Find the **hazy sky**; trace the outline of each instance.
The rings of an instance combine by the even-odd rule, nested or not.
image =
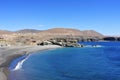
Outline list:
[[[25,28],[34,29],[38,29],[40,30],[57,27],[74,28],[82,30],[95,30],[101,33],[108,35],[120,35],[120,0],[0,0],[0,29],[5,30],[12,30],[12,31],[20,29],[27,29]]]

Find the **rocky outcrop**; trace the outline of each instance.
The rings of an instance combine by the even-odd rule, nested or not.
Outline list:
[[[36,44],[39,46],[40,45],[44,46],[45,45],[52,45],[53,43],[49,41],[44,41]]]
[[[120,37],[119,38],[118,36],[117,41],[120,41]]]
[[[78,43],[77,42],[76,40],[68,41],[67,40],[63,41],[63,40],[60,41],[52,39],[48,41],[43,41],[39,43],[37,43],[38,47],[40,45],[44,46],[45,45],[58,45],[64,47],[84,47]]]
[[[105,37],[101,40],[106,41],[120,41],[120,37],[106,37],[108,36]]]
[[[52,40],[54,39],[50,40],[50,42],[54,45],[58,45],[64,47],[83,47],[83,45],[81,45],[77,42],[79,41],[73,40],[70,41],[69,39],[69,41],[65,39],[63,40],[58,41],[60,40]]]
[[[108,41],[115,41],[118,40],[114,37],[104,37],[103,40]]]

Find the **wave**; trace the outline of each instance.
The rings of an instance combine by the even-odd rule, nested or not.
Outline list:
[[[27,54],[19,58],[14,61],[13,62],[10,67],[10,70],[13,71],[18,70],[22,68],[24,62],[28,59],[29,55]]]
[[[103,47],[105,46],[99,45],[87,45],[84,47]]]
[[[23,64],[27,59],[27,56],[26,58],[19,62],[18,63],[14,69],[13,70],[13,71],[21,69]]]

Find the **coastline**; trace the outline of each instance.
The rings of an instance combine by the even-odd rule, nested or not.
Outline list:
[[[53,45],[48,45],[44,46],[17,46],[2,48],[0,48],[0,80],[8,80],[9,70],[9,66],[13,60],[17,58],[26,54],[31,54],[35,52],[40,51],[52,49],[61,48],[61,46]]]

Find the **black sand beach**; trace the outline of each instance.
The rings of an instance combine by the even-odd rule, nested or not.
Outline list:
[[[7,76],[9,75],[9,69],[8,68],[11,62],[15,59],[25,54],[29,54],[39,51],[51,49],[60,48],[60,46],[52,45],[48,45],[46,46],[16,46],[12,47],[0,48],[0,80],[8,80]]]

